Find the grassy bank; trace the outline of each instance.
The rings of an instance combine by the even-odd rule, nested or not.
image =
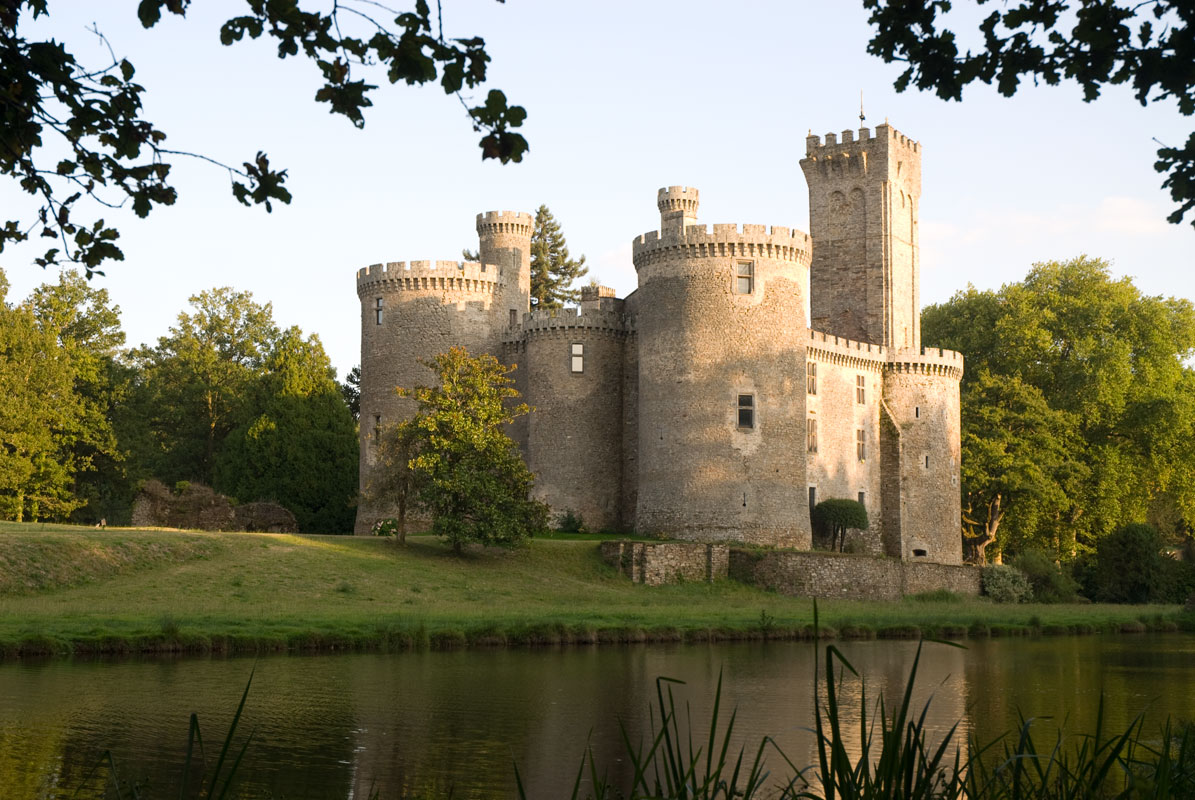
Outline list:
[[[812,603],[728,581],[650,588],[632,584],[601,562],[593,540],[537,540],[519,551],[478,551],[458,559],[434,538],[414,537],[406,547],[371,538],[95,529],[0,523],[0,655],[187,651],[240,652],[316,649],[381,649],[524,644],[811,637]],[[909,601],[898,603],[820,601],[823,634],[858,637],[1027,635],[1175,629],[1191,622],[1176,606],[1033,605],[1000,606],[981,601]]]

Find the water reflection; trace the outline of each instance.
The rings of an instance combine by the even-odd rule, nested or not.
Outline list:
[[[815,648],[809,643],[754,643],[729,645],[574,648],[249,659],[0,664],[0,798],[70,798],[104,751],[110,749],[125,780],[136,780],[157,796],[177,795],[190,711],[197,711],[211,759],[226,730],[251,670],[256,670],[242,731],[255,733],[237,784],[244,798],[311,798],[445,796],[460,798],[510,797],[514,792],[513,765],[517,761],[532,797],[566,796],[587,743],[613,779],[629,774],[618,726],[620,718],[633,739],[646,738],[659,675],[686,681],[672,690],[695,719],[695,732],[703,740],[719,675],[723,676],[723,708],[738,708],[735,742],[753,754],[761,736],[770,734],[797,765],[816,761],[812,732]],[[1189,719],[1195,716],[1195,636],[1164,635],[969,642],[967,649],[929,644],[923,652],[915,704],[932,698],[929,727],[939,737],[958,722],[961,737],[974,733],[983,741],[1017,725],[1017,712],[1062,719],[1072,731],[1091,729],[1101,691],[1112,728],[1122,728],[1142,710]],[[899,699],[917,645],[913,642],[859,642],[840,645],[864,679],[844,674],[840,697],[851,719],[857,719],[861,699]],[[102,796],[105,776],[101,771],[79,796]]]

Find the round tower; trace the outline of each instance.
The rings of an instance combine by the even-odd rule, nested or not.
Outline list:
[[[623,302],[610,296],[581,309],[538,310],[526,316],[523,328],[526,345],[525,367],[528,387],[526,400],[534,409],[528,417],[527,464],[536,478],[534,495],[550,506],[556,519],[568,512],[578,515],[591,530],[614,530],[620,526],[623,461],[623,420],[622,375],[628,326],[621,308]]]
[[[883,532],[886,555],[909,560],[923,560],[946,564],[961,564],[960,427],[960,382],[963,371],[963,356],[958,352],[934,348],[921,348],[890,353],[883,375],[886,423],[881,435]]]
[[[360,484],[363,492],[367,489],[377,454],[377,439],[380,429],[414,413],[414,400],[397,396],[396,387],[411,388],[418,385],[431,385],[435,374],[420,361],[427,361],[457,345],[467,348],[471,354],[498,353],[505,324],[505,286],[498,265],[449,261],[414,261],[372,265],[357,272],[357,291],[361,306]],[[392,511],[361,501],[354,532],[366,535],[376,519],[394,515]]]
[[[504,326],[514,328],[521,323],[523,314],[530,310],[530,247],[535,218],[525,212],[491,211],[477,214],[476,227],[479,239],[479,255],[481,263],[496,265],[505,287],[501,302],[505,313]]]
[[[690,187],[669,187],[658,191],[661,230],[643,235],[633,242],[633,259],[639,278],[636,319],[639,354],[638,485],[636,528],[643,533],[660,533],[696,540],[733,540],[808,548],[811,540],[806,482],[805,422],[805,295],[811,251],[809,236],[800,231],[759,225],[696,225],[698,192]]]

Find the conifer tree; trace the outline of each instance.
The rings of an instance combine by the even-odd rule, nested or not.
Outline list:
[[[544,309],[560,308],[566,303],[575,303],[579,300],[580,290],[571,288],[576,280],[587,274],[584,255],[574,261],[570,256],[566,242],[559,225],[546,205],[542,205],[537,209],[534,229],[531,241],[531,299],[534,307]]]

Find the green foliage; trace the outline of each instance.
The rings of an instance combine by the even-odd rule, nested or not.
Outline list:
[[[1048,555],[1038,550],[1030,549],[1019,554],[1011,561],[1011,566],[1020,571],[1026,576],[1032,588],[1032,598],[1034,602],[1049,603],[1074,602],[1079,586],[1072,576]]]
[[[401,529],[399,521],[394,518],[384,518],[376,521],[371,528],[371,534],[375,536],[388,537],[392,537],[398,535]]]
[[[1163,568],[1162,543],[1155,528],[1147,524],[1135,523],[1126,525],[1100,541],[1097,550],[1093,589],[1096,600],[1113,603],[1148,603],[1159,597],[1163,588]]]
[[[517,396],[506,368],[490,355],[471,357],[464,348],[453,348],[427,364],[439,378],[439,386],[399,390],[401,395],[415,399],[418,412],[402,426],[410,429],[413,456],[409,459],[415,499],[431,515],[433,532],[450,543],[458,555],[468,541],[494,545],[514,546],[547,525],[547,506],[528,498],[533,479],[505,428],[517,417],[530,411],[526,405],[509,406]]]
[[[360,412],[360,386],[361,370],[360,365],[355,365],[346,376],[344,383],[339,385],[342,397],[352,416],[354,422],[359,422]]]
[[[581,516],[568,509],[560,517],[557,521],[554,530],[564,533],[569,533],[580,534],[589,532],[585,525]]]
[[[537,209],[531,243],[531,297],[535,308],[544,309],[560,308],[566,303],[576,303],[580,296],[580,290],[571,288],[575,281],[588,273],[584,256],[576,260],[572,259],[559,225],[546,205],[542,205]]]
[[[1128,279],[1112,280],[1106,262],[1082,257],[1070,261],[1036,264],[1024,280],[989,292],[972,288],[922,312],[924,338],[962,352],[969,363],[962,385],[962,476],[965,519],[971,536],[993,539],[997,550],[1039,549],[1069,560],[1120,526],[1144,518],[1155,499],[1164,492],[1181,515],[1195,516],[1195,419],[1195,372],[1185,363],[1195,352],[1195,308],[1186,300],[1142,296]]]
[[[811,519],[815,527],[830,532],[832,549],[843,550],[846,529],[866,530],[870,524],[865,506],[856,500],[832,498],[817,503],[811,511]]]
[[[1195,563],[1188,562],[1170,558],[1162,558],[1161,587],[1156,602],[1182,604],[1190,597],[1195,596]]]
[[[123,375],[115,359],[124,338],[119,325],[119,310],[110,306],[106,290],[92,290],[77,272],[64,271],[56,284],[42,284],[21,306],[9,306],[0,292],[0,455],[0,516],[15,519],[66,519],[74,512],[91,522],[104,516],[112,496],[127,492],[121,464],[123,458],[108,417],[121,398]],[[0,288],[7,290],[7,282],[0,273]]]
[[[1107,0],[1036,1],[1006,5],[989,11],[979,26],[983,46],[963,51],[954,32],[945,28],[950,2],[911,3],[900,0],[863,0],[875,32],[867,51],[888,61],[908,64],[894,85],[900,92],[912,85],[921,90],[933,90],[944,99],[961,100],[963,87],[975,81],[995,85],[1003,96],[1014,95],[1024,75],[1054,86],[1065,79],[1081,85],[1085,101],[1094,101],[1106,86],[1130,83],[1140,104],[1175,101],[1181,115],[1195,115],[1195,71],[1191,70],[1192,15],[1187,0],[1158,0],[1142,3]],[[1168,174],[1162,185],[1180,206],[1167,218],[1176,225],[1195,205],[1195,136],[1193,132],[1183,148],[1162,145],[1154,168]],[[976,13],[985,0],[975,0]]]
[[[123,260],[118,231],[101,219],[89,224],[76,221],[72,216],[80,200],[115,208],[128,201],[137,217],[146,217],[155,206],[174,204],[178,193],[169,181],[175,157],[197,157],[228,169],[234,198],[244,204],[290,203],[286,170],[273,167],[265,153],[259,151],[239,168],[206,157],[165,148],[166,134],[141,115],[145,88],[134,80],[135,68],[126,58],[104,65],[84,65],[57,40],[33,41],[23,37],[22,14],[35,18],[50,14],[47,0],[0,3],[0,84],[5,87],[5,114],[0,133],[7,146],[0,149],[0,174],[9,176],[41,204],[33,222],[8,219],[0,228],[0,246],[27,240],[34,231],[55,242],[36,263],[77,262],[90,278],[106,260]],[[325,10],[306,10],[300,2],[249,1],[246,14],[229,19],[220,30],[223,45],[266,36],[276,40],[279,58],[302,55],[318,67],[322,81],[314,99],[361,128],[374,86],[362,74],[372,69],[392,84],[422,85],[435,82],[464,104],[469,122],[479,134],[483,159],[520,162],[528,142],[514,130],[522,126],[527,113],[497,90],[488,91],[484,102],[470,107],[461,91],[478,87],[485,81],[489,59],[482,37],[446,38],[440,26],[438,4],[435,16],[426,0],[417,0],[408,12],[376,15],[382,7],[370,0],[342,0]],[[184,17],[190,0],[141,0],[136,13],[146,29],[160,22],[163,11]]]
[[[136,349],[129,357],[138,371],[129,407],[122,421],[132,450],[137,478],[154,476],[170,484],[178,480],[196,480],[213,486],[217,460],[227,435],[248,420],[255,384],[266,368],[266,361],[281,335],[272,317],[272,304],[259,305],[249,293],[222,287],[191,296],[192,313],[180,313],[177,325],[153,347]]]
[[[1015,604],[1028,602],[1032,598],[1033,589],[1025,573],[1015,567],[1004,565],[990,565],[983,568],[981,575],[982,593],[997,603],[1006,603]]]
[[[335,373],[316,335],[305,339],[296,327],[281,333],[264,365],[264,373],[251,387],[243,422],[230,433],[219,454],[216,475],[217,489],[243,502],[271,500],[291,510],[302,532],[342,533],[352,531],[359,465],[356,427],[335,380]]]

